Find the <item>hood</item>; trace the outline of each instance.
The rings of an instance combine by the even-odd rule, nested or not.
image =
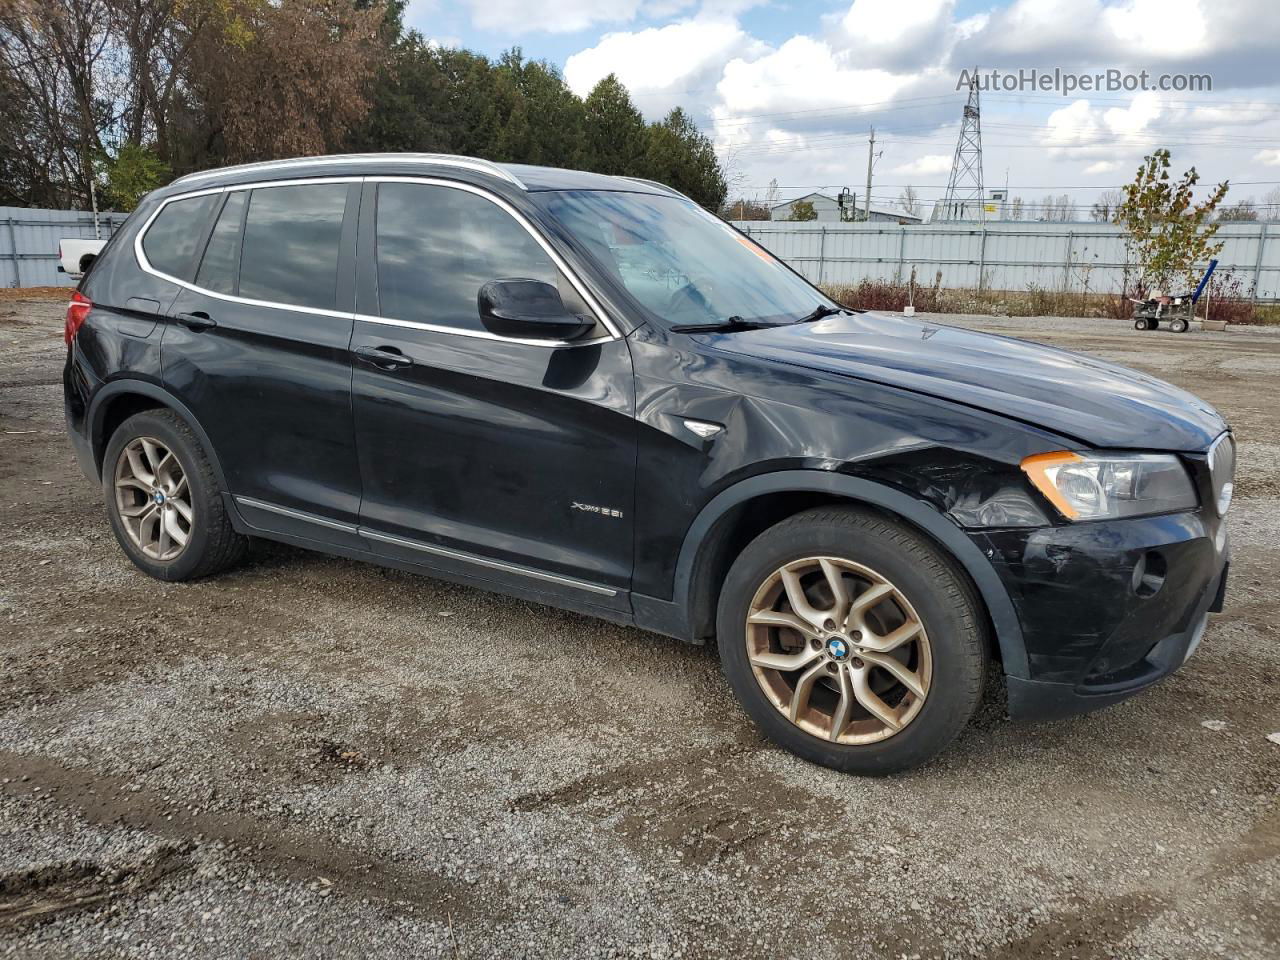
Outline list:
[[[1227,426],[1212,406],[1190,393],[1149,375],[1079,354],[1006,337],[878,313],[833,316],[818,322],[715,335],[710,344],[717,350],[828,372],[927,394],[1020,420],[1096,447],[1178,451],[1203,451]]]

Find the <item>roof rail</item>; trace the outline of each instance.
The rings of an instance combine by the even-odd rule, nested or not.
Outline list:
[[[627,176],[619,176],[618,179],[622,179],[647,185],[656,188],[665,192],[693,202],[691,198],[666,184],[651,179]]]
[[[284,170],[292,167],[337,164],[376,160],[420,163],[425,165],[452,166],[492,175],[525,189],[525,185],[511,172],[495,163],[484,159],[441,154],[419,153],[365,153],[295,158],[222,167],[189,174],[177,179],[173,183],[185,183],[227,173],[245,171]]]

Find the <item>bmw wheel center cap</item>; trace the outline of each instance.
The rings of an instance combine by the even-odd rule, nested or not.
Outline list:
[[[836,637],[827,641],[827,652],[834,660],[843,660],[847,658],[850,651],[848,643],[844,639]]]

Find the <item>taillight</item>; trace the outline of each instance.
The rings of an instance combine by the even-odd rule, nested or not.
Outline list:
[[[92,301],[77,290],[73,294],[67,310],[64,331],[64,338],[65,342],[69,347],[93,306]]]

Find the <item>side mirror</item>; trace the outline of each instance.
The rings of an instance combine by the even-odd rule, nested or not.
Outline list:
[[[477,299],[480,318],[485,328],[495,334],[518,338],[555,339],[569,340],[581,335],[594,327],[595,320],[570,313],[563,303],[556,287],[549,283],[531,279],[498,279],[484,284],[479,290]]]

